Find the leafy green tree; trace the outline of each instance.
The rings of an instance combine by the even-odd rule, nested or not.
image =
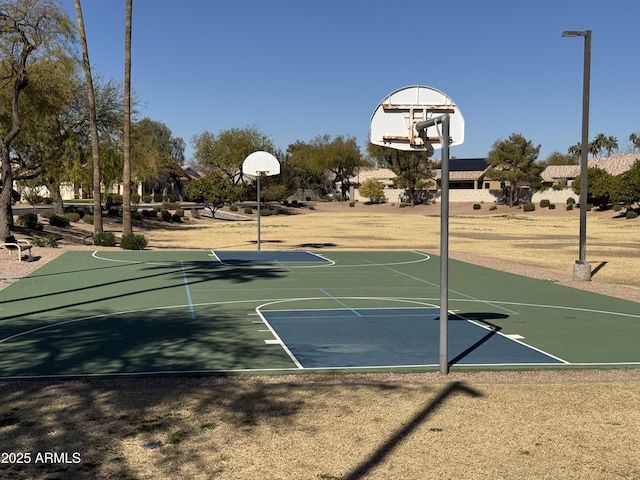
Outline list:
[[[541,146],[536,146],[520,134],[512,133],[508,140],[495,141],[486,159],[489,166],[486,172],[486,178],[504,182],[506,186],[505,192],[511,207],[519,196],[520,182],[531,182],[539,178],[541,168],[536,162]]]
[[[615,178],[611,192],[611,201],[618,203],[623,203],[629,205],[635,204],[640,207],[640,159],[637,159],[631,168],[623,174]]]
[[[11,205],[13,188],[13,173],[11,151],[11,145],[23,129],[19,101],[21,96],[29,84],[29,72],[33,61],[42,58],[65,58],[70,56],[68,48],[73,35],[72,24],[66,12],[54,0],[4,0],[0,6],[0,89],[4,92],[8,92],[8,99],[3,109],[4,113],[0,119],[0,175],[1,179],[0,204],[0,238],[8,236],[13,222],[13,217]]]
[[[563,154],[559,152],[555,151],[549,154],[545,160],[538,163],[542,166],[557,165],[579,165],[579,155],[575,156],[571,154]]]
[[[614,190],[617,182],[616,178],[604,170],[599,168],[589,168],[587,182],[588,187],[587,196],[587,202],[593,205],[597,205],[601,208],[606,208],[611,201],[611,194]],[[578,175],[573,183],[572,190],[579,196],[581,191],[580,184],[580,175]]]
[[[296,143],[289,145],[282,167],[284,175],[291,179],[290,181],[292,190],[300,189],[304,198],[307,190],[319,191],[326,194],[332,189],[328,174],[322,162],[316,158],[319,152],[313,145],[305,143],[301,141],[297,141]]]
[[[376,161],[378,165],[387,167],[395,173],[394,185],[398,188],[402,188],[409,192],[410,202],[411,206],[415,206],[420,200],[422,193],[431,186],[435,185],[433,169],[436,163],[430,158],[431,152],[425,151],[420,151],[412,152],[402,151],[369,143],[367,147],[369,158]]]
[[[369,198],[371,203],[377,203],[380,198],[384,197],[384,185],[376,179],[372,178],[368,178],[363,182],[359,188],[360,195],[364,196]]]
[[[605,141],[604,144],[604,148],[607,152],[607,156],[610,157],[614,151],[618,150],[618,142],[616,137],[614,136],[608,136]]]
[[[164,181],[179,186],[179,179],[183,172],[185,143],[180,137],[173,137],[171,130],[163,123],[146,118],[132,124],[132,139],[131,145],[132,167],[132,177],[144,182],[155,181],[160,182]]]
[[[242,165],[247,156],[256,151],[266,151],[271,152],[275,150],[272,140],[254,127],[246,127],[242,129],[234,128],[222,131],[217,135],[207,131],[193,137],[191,142],[194,148],[194,157],[196,164],[206,171],[216,170],[220,172],[234,184],[243,183]]]
[[[328,135],[315,137],[311,144],[316,151],[312,158],[318,163],[320,168],[331,173],[334,177],[330,180],[334,186],[340,183],[342,196],[346,199],[350,186],[350,178],[356,174],[358,168],[370,165],[362,157],[359,147],[357,145],[355,138],[339,135],[333,139]]]
[[[232,181],[218,170],[212,170],[199,179],[194,179],[187,185],[186,190],[187,195],[190,200],[202,203],[205,207],[211,211],[212,217],[215,217],[215,212],[219,209],[223,207],[225,203],[236,201],[242,193],[243,189],[241,185],[234,185]]]

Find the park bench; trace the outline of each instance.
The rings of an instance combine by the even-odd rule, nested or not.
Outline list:
[[[31,250],[32,246],[28,240],[22,239],[16,239],[12,234],[11,236],[5,237],[0,245],[2,247],[8,250],[10,254],[14,251],[18,251],[18,260],[22,261],[23,252],[27,252],[30,261],[31,259]]]

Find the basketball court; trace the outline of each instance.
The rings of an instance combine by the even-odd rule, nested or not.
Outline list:
[[[370,252],[96,251],[68,252],[0,292],[0,378],[27,378],[96,376],[300,373],[318,371],[430,371],[438,369],[439,279],[439,258],[418,251]],[[451,370],[592,367],[603,368],[640,366],[640,352],[635,341],[640,335],[640,313],[639,304],[450,260],[448,361]]]

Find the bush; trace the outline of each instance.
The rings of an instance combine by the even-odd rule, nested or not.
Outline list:
[[[245,207],[244,212],[246,214],[253,214],[253,209],[250,207]]]
[[[46,219],[50,219],[51,217],[55,215],[54,211],[52,210],[44,210],[40,212],[40,216]]]
[[[89,214],[85,214],[82,218],[83,222],[87,224],[92,225],[94,222],[94,215]]]
[[[551,202],[548,206],[549,209],[551,210],[556,208],[556,205],[552,203]]]
[[[475,210],[479,210],[481,209],[481,205],[479,203],[475,203],[474,205],[473,203],[473,209]]]
[[[180,208],[177,208],[174,213],[179,217],[181,218],[184,217],[184,209]]]
[[[573,210],[574,206],[574,203],[567,203],[566,208],[567,211],[569,211]]]
[[[628,210],[626,214],[626,219],[634,219],[638,217],[638,213],[636,211],[632,210]]]
[[[182,221],[182,217],[177,214],[174,213],[171,217],[171,220],[176,223],[181,223]]]
[[[147,245],[147,239],[142,235],[133,234],[123,235],[121,242],[120,247],[127,250],[143,250]]]
[[[142,197],[142,201],[145,203],[151,203],[152,199],[152,196],[149,194],[144,194]]]
[[[492,205],[489,209],[491,211],[497,210],[498,207],[496,205]]]
[[[54,215],[49,218],[49,223],[51,226],[58,227],[68,227],[70,223],[68,218],[62,216],[56,215]]]
[[[72,212],[64,215],[64,217],[68,219],[70,223],[78,222],[80,221],[80,217],[79,213],[73,212]]]
[[[355,202],[351,201],[349,204],[350,207],[355,207]]]
[[[172,217],[171,213],[167,210],[162,210],[160,214],[161,218],[162,221],[166,221],[167,222],[171,221],[171,217]]]
[[[51,233],[43,237],[39,236],[33,237],[31,241],[32,244],[39,247],[43,247],[58,248],[58,242],[56,238]]]
[[[161,194],[153,194],[153,201],[157,203],[161,203],[163,200],[163,195]]]
[[[116,245],[116,239],[114,233],[110,232],[97,232],[93,237],[93,244],[97,246],[106,246],[111,247]]]
[[[164,196],[163,200],[166,202],[172,203],[176,202],[177,199],[175,195],[171,194],[169,194]]]
[[[139,204],[141,199],[141,198],[140,194],[136,193],[132,193],[131,196],[131,203],[134,204]]]
[[[238,209],[237,205],[233,204],[231,206],[230,204],[229,210],[234,212],[238,211]]]
[[[170,210],[175,210],[179,208],[180,208],[180,204],[177,202],[163,202],[162,207],[163,209]]]
[[[200,211],[196,208],[191,208],[191,217],[196,219],[201,218],[201,216]]]
[[[534,203],[530,202],[528,202],[523,204],[523,211],[527,212],[534,211],[535,211],[536,208]]]
[[[576,202],[575,198],[573,197],[568,197],[566,201],[567,205],[574,205]]]
[[[17,220],[18,224],[30,229],[36,229],[38,225],[38,218],[37,214],[33,213],[26,213],[19,216]]]
[[[548,208],[550,204],[550,200],[546,199],[542,199],[540,202],[540,207],[543,208]]]

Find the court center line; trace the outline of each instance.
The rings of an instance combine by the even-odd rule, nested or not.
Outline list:
[[[195,309],[192,300],[187,276],[184,264],[184,261],[181,261],[181,267],[183,275],[183,279],[185,287],[189,308],[191,316],[192,319],[196,319]]]
[[[318,289],[324,294],[339,304],[343,306],[359,317],[363,316],[356,310],[355,310],[337,298],[332,295],[322,288]]]

